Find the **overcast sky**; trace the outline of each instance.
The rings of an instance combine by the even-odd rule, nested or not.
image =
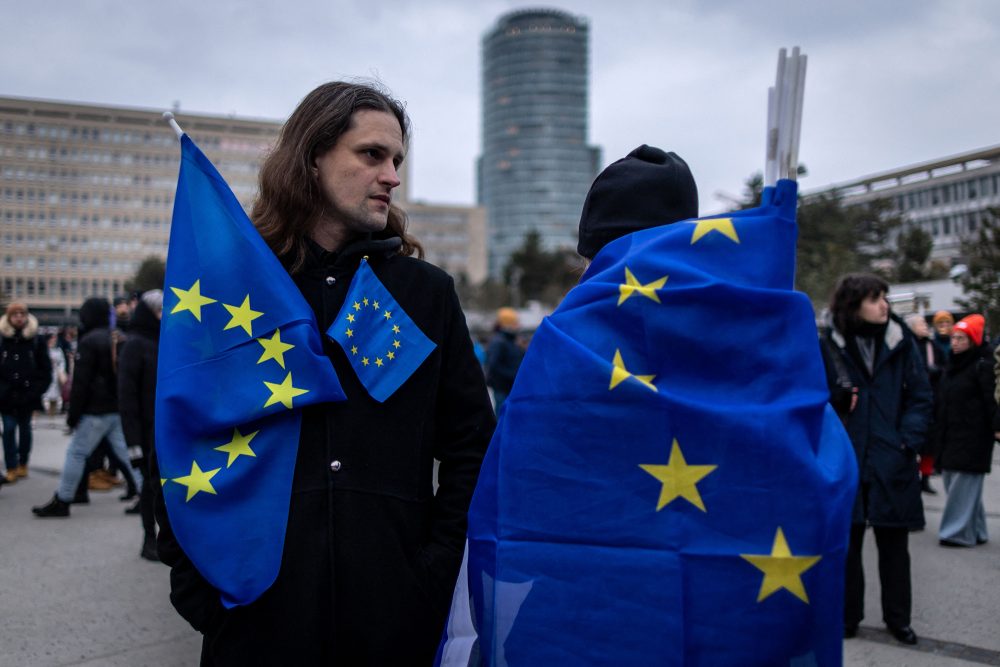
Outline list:
[[[606,165],[643,142],[675,151],[688,161],[699,184],[703,213],[726,209],[716,192],[739,195],[746,176],[762,168],[767,86],[773,82],[778,47],[800,45],[809,58],[800,159],[811,171],[801,186],[807,190],[897,167],[1000,143],[1000,3],[996,0],[821,0],[701,0],[577,0],[546,4],[490,0],[473,3],[450,0],[237,1],[231,0],[0,0],[0,94],[165,109],[179,100],[182,110],[283,120],[306,93],[322,81],[346,77],[377,77],[407,104],[414,130],[410,156],[411,197],[432,202],[469,204],[475,200],[474,163],[480,151],[480,41],[499,15],[516,8],[553,7],[590,20],[590,142],[601,147]]]

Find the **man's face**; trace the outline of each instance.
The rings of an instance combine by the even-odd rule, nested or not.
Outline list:
[[[8,315],[8,321],[14,329],[19,330],[23,329],[26,325],[28,317],[26,312],[21,310],[15,310]]]
[[[947,337],[951,335],[953,327],[953,323],[947,320],[941,320],[934,324],[934,328],[940,336]]]
[[[334,226],[333,235],[345,239],[359,234],[382,231],[386,226],[391,199],[391,191],[400,184],[396,169],[403,162],[404,150],[401,127],[395,116],[387,112],[371,110],[360,110],[353,113],[351,126],[328,151],[316,159],[317,178],[326,200],[325,216],[320,224]]]

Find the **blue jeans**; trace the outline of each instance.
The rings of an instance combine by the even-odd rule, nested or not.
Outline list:
[[[29,408],[18,408],[11,412],[4,412],[2,416],[3,426],[3,444],[6,468],[9,472],[20,465],[27,465],[32,444],[31,419],[33,411]]]
[[[135,481],[135,477],[129,462],[129,457],[119,414],[112,413],[101,415],[84,415],[77,426],[68,447],[57,494],[58,498],[64,502],[69,502],[73,499],[84,472],[86,460],[103,438],[107,438],[111,446],[113,454],[122,464],[123,472]]]

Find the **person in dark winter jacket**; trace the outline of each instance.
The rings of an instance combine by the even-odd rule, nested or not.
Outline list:
[[[994,441],[1000,429],[994,392],[995,388],[991,349],[983,345],[984,317],[974,313],[958,322],[951,333],[951,355],[940,382],[933,438],[936,447],[938,467],[942,470],[947,497],[939,531],[940,545],[967,547],[985,543],[988,539],[986,520],[982,497],[984,477],[990,471]]]
[[[871,274],[848,274],[840,279],[831,302],[833,325],[827,341],[849,372],[858,393],[856,405],[846,419],[846,428],[856,451],[859,468],[859,487],[853,515],[846,576],[845,636],[853,638],[864,613],[864,580],[861,555],[866,526],[871,524],[878,547],[883,619],[891,633],[903,643],[916,644],[917,638],[911,627],[911,586],[908,532],[924,526],[917,453],[925,442],[932,410],[932,395],[929,382],[912,334],[900,319],[890,312],[886,298],[888,284]]]
[[[34,507],[32,511],[39,517],[69,517],[69,505],[74,498],[84,472],[86,460],[103,438],[107,438],[117,459],[122,463],[126,476],[132,476],[118,408],[117,381],[112,355],[112,336],[109,329],[110,305],[106,299],[94,297],[86,300],[80,308],[80,337],[76,358],[67,425],[74,432],[67,451],[58,489],[52,500],[47,505]]]
[[[0,318],[0,411],[3,423],[3,442],[6,470],[4,481],[10,483],[27,476],[28,462],[32,444],[31,418],[34,411],[42,409],[41,398],[51,382],[52,368],[45,341],[38,334],[38,322],[23,303],[13,301],[7,308],[4,316]]]
[[[519,327],[519,316],[514,309],[505,307],[498,310],[494,334],[487,348],[486,372],[487,384],[493,391],[494,408],[497,413],[512,388],[516,374],[524,355],[523,350],[518,346],[516,338]]]
[[[139,509],[142,520],[144,539],[140,554],[143,559],[157,561],[155,520],[153,502],[157,484],[149,464],[154,446],[154,424],[158,345],[162,312],[163,294],[161,290],[150,290],[143,294],[131,316],[129,334],[119,357],[118,384],[119,408],[124,436],[129,449],[137,448],[142,453],[137,465],[143,476],[139,499]]]
[[[275,147],[261,168],[260,193],[250,218],[287,269],[325,332],[338,314],[362,257],[408,316],[437,347],[399,388],[381,404],[367,393],[341,347],[326,337],[324,347],[348,400],[306,407],[303,414],[280,572],[272,586],[251,604],[228,609],[178,544],[160,495],[156,501],[159,558],[171,567],[171,601],[182,616],[204,635],[202,665],[430,665],[438,646],[463,555],[469,503],[494,426],[493,412],[451,277],[439,269],[412,256],[422,250],[406,232],[404,213],[391,204],[391,193],[400,182],[396,171],[404,156],[408,123],[401,104],[369,86],[336,82],[323,85],[308,94],[286,123]],[[432,480],[438,460],[436,492]]]

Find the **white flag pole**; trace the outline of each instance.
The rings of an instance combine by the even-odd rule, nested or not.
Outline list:
[[[798,75],[796,83],[792,131],[791,146],[789,157],[789,162],[791,170],[790,179],[797,180],[798,159],[801,134],[802,117],[804,100],[804,90],[807,62],[807,58],[804,54],[799,57]]]
[[[179,141],[185,134],[176,121],[172,112],[163,112],[162,117],[171,127],[174,131]]]
[[[777,119],[778,113],[776,88],[772,86],[768,90],[767,126],[765,139],[766,149],[766,156],[764,182],[765,187],[773,186],[777,179],[777,154],[778,138]]]
[[[768,92],[768,106],[765,172],[764,186],[773,186],[778,179],[785,178],[795,180],[797,176],[798,159],[806,64],[806,57],[800,53],[799,47],[794,47],[790,56],[784,48],[780,49],[775,84]]]

